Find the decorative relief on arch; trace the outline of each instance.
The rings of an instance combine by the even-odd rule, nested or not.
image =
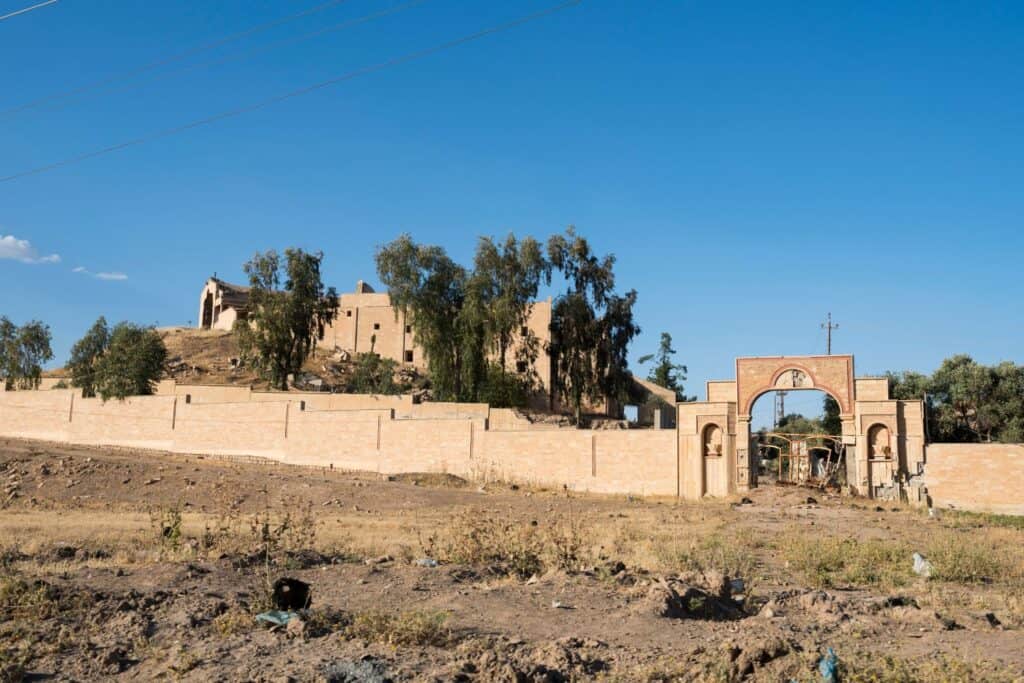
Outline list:
[[[781,389],[819,389],[831,395],[839,403],[841,416],[845,418],[853,417],[854,410],[853,356],[848,355],[826,356],[770,357],[740,358],[736,359],[737,406],[740,416],[749,417],[753,405],[757,398],[766,392]]]
[[[781,370],[774,382],[774,387],[778,389],[807,388],[813,388],[813,383],[809,376],[802,370],[797,368]]]

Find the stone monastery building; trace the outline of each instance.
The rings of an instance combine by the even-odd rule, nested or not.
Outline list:
[[[360,279],[352,293],[341,293],[338,318],[326,329],[320,343],[329,349],[336,348],[353,354],[371,351],[404,365],[425,369],[426,363],[422,349],[415,344],[412,326],[408,324],[403,313],[393,310],[388,292],[379,293]],[[231,330],[236,320],[245,320],[248,315],[249,288],[211,277],[206,282],[200,295],[199,324],[200,329]],[[528,330],[538,339],[541,350],[533,367],[547,393],[552,387],[552,362],[547,350],[551,337],[550,331],[552,303],[550,298],[533,304],[527,325],[521,330],[520,339]],[[530,368],[518,363],[516,371],[525,372]]]

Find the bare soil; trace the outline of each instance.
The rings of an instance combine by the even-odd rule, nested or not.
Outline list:
[[[503,485],[480,486],[451,476],[410,474],[395,478],[240,461],[0,439],[0,680],[467,681],[639,680],[644,681],[818,681],[821,657],[832,647],[844,681],[1024,681],[1024,530],[1011,520],[951,513],[937,515],[795,487],[761,487],[741,499],[695,503],[581,495]],[[274,630],[254,618],[272,605],[267,584],[286,575],[309,583],[313,602],[290,625]],[[936,562],[931,580],[913,573],[911,553],[919,549]]]

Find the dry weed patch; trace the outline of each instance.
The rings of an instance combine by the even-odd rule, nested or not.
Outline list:
[[[446,626],[449,614],[442,612],[429,612],[417,611],[403,612],[396,615],[378,611],[356,613],[342,633],[347,638],[382,643],[395,646],[432,646],[443,647],[452,641],[452,633]]]
[[[921,661],[897,658],[887,655],[882,657],[872,656],[859,657],[851,659],[840,656],[839,678],[846,683],[975,683],[981,681],[988,683],[1014,683],[1020,679],[1012,674],[993,665],[982,663],[969,663],[958,659],[945,657]]]
[[[527,521],[491,514],[464,514],[453,517],[447,526],[421,539],[422,549],[426,555],[445,563],[479,566],[487,566],[497,573],[527,578],[548,569],[557,569],[571,572],[580,570],[592,557],[584,524],[574,516],[541,522],[535,520]]]
[[[780,548],[789,566],[802,574],[805,580],[814,587],[827,588],[850,586],[891,588],[905,585],[911,578],[911,559],[912,551],[901,542],[875,539],[858,540],[853,538],[790,536],[780,541]]]
[[[926,555],[934,567],[933,579],[957,583],[1018,582],[1024,577],[1024,559],[1020,538],[1005,540],[982,534],[951,531],[934,535],[927,548]]]

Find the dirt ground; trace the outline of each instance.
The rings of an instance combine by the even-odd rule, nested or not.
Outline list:
[[[1019,519],[945,511],[937,514],[795,487],[760,487],[744,499],[681,503],[472,483],[440,475],[380,476],[216,459],[0,439],[0,680],[381,681],[820,681],[819,665],[831,647],[843,681],[1024,681],[1024,524]],[[285,627],[271,628],[254,617],[275,605],[270,586],[282,576],[302,580],[311,586],[311,602]],[[931,563],[930,579],[913,572],[915,550]]]

